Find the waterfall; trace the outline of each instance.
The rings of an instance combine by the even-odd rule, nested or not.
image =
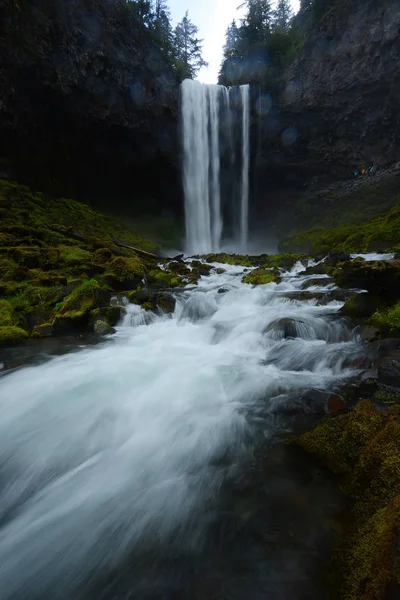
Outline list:
[[[246,253],[248,238],[248,211],[249,189],[249,126],[250,120],[249,109],[250,89],[250,85],[244,85],[240,87],[242,103],[242,170],[241,193],[240,220],[240,248],[242,253]]]
[[[224,215],[224,208],[228,213],[235,201],[235,190],[222,190],[221,181],[223,168],[231,169],[241,174],[240,185],[240,207],[233,207],[233,212],[238,212],[233,238],[239,243],[242,252],[246,252],[248,235],[249,169],[250,91],[250,85],[240,86],[238,95],[235,88],[229,89],[223,86],[202,84],[196,81],[186,80],[182,83],[181,92],[182,132],[183,136],[183,183],[185,199],[186,251],[189,254],[201,254],[220,251],[223,231]],[[239,115],[240,130],[234,125],[233,115]],[[240,107],[232,105],[231,94],[238,98],[236,104],[240,103]],[[231,179],[231,173],[227,172],[224,179]],[[234,152],[239,144],[241,152]],[[222,138],[226,138],[227,143],[221,144]],[[234,132],[238,131],[239,135],[234,136]]]

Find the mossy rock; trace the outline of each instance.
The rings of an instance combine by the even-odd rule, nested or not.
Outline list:
[[[45,323],[41,325],[36,325],[33,330],[31,335],[32,337],[37,339],[51,337],[54,335],[54,327],[49,323]]]
[[[50,270],[57,266],[60,256],[60,250],[57,248],[46,248],[27,246],[29,247],[21,247],[9,248],[7,251],[7,255],[16,263],[29,269],[39,268],[43,270]]]
[[[360,293],[362,294],[357,294],[350,297],[339,311],[341,315],[361,319],[370,317],[372,314],[384,305],[384,301],[379,297],[366,293]]]
[[[101,320],[97,320],[94,325],[94,333],[97,335],[102,336],[114,334],[116,330],[105,322]]]
[[[12,318],[14,309],[10,303],[4,300],[0,300],[0,326],[3,327],[8,327],[12,325],[13,324],[13,320]]]
[[[111,288],[121,290],[134,290],[141,284],[146,274],[146,267],[142,260],[137,257],[128,258],[122,257],[117,257],[112,260],[108,267],[107,272],[104,276],[104,280],[112,282]]]
[[[28,339],[28,333],[23,329],[19,327],[15,326],[0,326],[0,346],[5,346],[20,343]]]
[[[90,280],[83,283],[70,294],[64,301],[58,312],[60,315],[73,311],[84,312],[88,312],[95,308],[103,307],[109,304],[111,297],[111,292],[100,287],[96,280]]]
[[[186,264],[182,261],[169,261],[171,262],[167,263],[168,270],[179,275],[183,277],[190,277],[191,275],[191,271]]]
[[[153,269],[148,274],[148,283],[156,287],[163,288],[175,288],[184,286],[185,284],[180,276],[170,271],[166,271]]]
[[[256,268],[248,273],[242,278],[242,282],[255,285],[260,285],[267,284],[272,282],[276,282],[277,278],[277,273],[272,270],[267,270],[263,268]]]
[[[108,306],[101,308],[96,308],[90,312],[90,323],[94,324],[97,321],[101,321],[105,322],[108,326],[113,327],[120,321],[121,317],[121,308],[116,306]]]
[[[87,310],[81,311],[72,311],[72,310],[65,313],[57,313],[52,324],[55,334],[66,334],[74,332],[79,332],[87,330],[89,325],[90,314]]]
[[[350,288],[356,288],[366,290],[372,294],[384,297],[386,301],[396,300],[400,295],[400,261],[363,261],[353,260],[339,265],[332,274],[335,282],[339,287]]]
[[[263,268],[269,268],[278,267],[283,269],[287,271],[291,270],[295,264],[299,261],[306,260],[307,256],[303,254],[293,254],[281,253],[283,254],[269,255],[266,261],[262,265]]]
[[[249,267],[254,266],[259,266],[268,259],[268,255],[267,254],[256,256],[234,254],[220,253],[212,253],[200,257],[208,263],[223,263],[233,265],[245,266]]]
[[[226,272],[226,269],[219,267],[220,268],[216,268],[215,271],[216,274],[222,274]]]
[[[375,409],[370,401],[364,400],[357,405],[352,412],[328,419],[312,431],[293,437],[303,448],[323,459],[331,470],[342,477],[342,489],[352,498],[351,513],[346,520],[347,524],[338,552],[337,561],[342,579],[340,597],[358,600],[384,600],[392,582],[395,566],[399,562],[397,536],[400,520],[400,407],[396,405],[384,411]]]

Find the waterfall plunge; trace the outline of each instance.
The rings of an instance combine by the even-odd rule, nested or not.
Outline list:
[[[191,80],[186,80],[182,83],[181,100],[184,163],[183,161],[183,176],[185,200],[186,252],[190,254],[202,254],[219,251],[222,237],[224,207],[233,213],[234,226],[233,237],[244,254],[247,248],[248,230],[249,173],[250,85],[240,86],[238,95],[236,87],[229,90],[223,86],[202,84]],[[221,179],[224,169],[229,169],[228,178],[233,180],[226,193],[222,193]],[[236,113],[239,117],[240,130],[233,118]],[[234,181],[236,175],[240,173],[240,182]],[[235,103],[235,113],[231,107]],[[241,191],[238,195],[235,186]],[[221,138],[225,141],[221,146]],[[238,144],[241,151],[237,152]]]

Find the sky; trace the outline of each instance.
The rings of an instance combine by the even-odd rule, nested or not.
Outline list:
[[[222,58],[223,47],[225,40],[225,33],[228,25],[235,19],[240,19],[245,9],[237,10],[238,6],[242,5],[242,0],[169,0],[174,27],[181,20],[187,9],[189,13],[190,20],[199,28],[199,37],[204,39],[203,46],[203,57],[209,64],[209,68],[202,68],[198,75],[198,79],[204,83],[217,83],[218,75]],[[292,0],[292,6],[294,11],[298,11],[299,0]]]

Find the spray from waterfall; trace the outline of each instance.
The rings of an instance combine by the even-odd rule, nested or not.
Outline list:
[[[236,88],[229,89],[223,86],[202,84],[196,81],[184,80],[181,89],[181,102],[183,145],[183,178],[185,201],[186,251],[189,255],[220,251],[225,216],[231,219],[233,229],[230,233],[240,246],[241,252],[246,252],[248,239],[249,172],[250,92],[250,85],[240,86],[238,95]],[[222,178],[233,181],[224,190],[221,182]],[[236,187],[239,191],[236,202]]]

